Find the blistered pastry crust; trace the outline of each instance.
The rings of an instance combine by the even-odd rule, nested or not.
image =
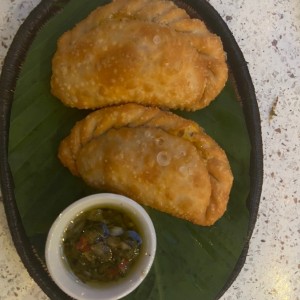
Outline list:
[[[83,109],[94,109],[112,105],[128,103],[136,103],[164,108],[188,110],[193,111],[207,106],[220,92],[224,87],[228,74],[225,52],[220,38],[208,30],[203,22],[198,19],[192,19],[183,9],[179,8],[171,1],[145,0],[116,0],[107,5],[98,8],[72,29],[62,35],[58,41],[57,50],[53,58],[51,86],[52,93],[66,105]]]
[[[197,224],[207,226],[213,224],[225,213],[233,179],[228,160],[225,153],[212,138],[207,135],[196,123],[160,109],[133,104],[128,104],[119,106],[106,108],[93,112],[74,126],[69,136],[61,142],[58,155],[61,161],[74,175],[82,177],[86,183],[94,187],[124,194],[143,204]]]

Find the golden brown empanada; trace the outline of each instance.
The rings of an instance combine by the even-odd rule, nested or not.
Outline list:
[[[75,175],[82,177],[87,184],[97,188],[119,193],[129,196],[140,203],[200,225],[211,225],[222,216],[226,208],[233,179],[228,160],[223,150],[195,123],[168,112],[135,104],[126,104],[121,106],[105,108],[92,113],[75,125],[69,136],[62,141],[59,150],[59,157],[61,161]]]
[[[227,72],[226,58],[220,38],[208,31],[204,23],[197,19],[191,19],[185,10],[178,8],[172,1],[146,0],[116,0],[109,4],[98,8],[71,30],[63,34],[58,43],[57,49],[52,62],[52,76],[51,83],[52,93],[68,106],[80,108],[99,108],[116,104],[122,104],[131,102],[166,108],[191,110],[195,110],[205,107],[217,96],[224,86],[227,79]]]

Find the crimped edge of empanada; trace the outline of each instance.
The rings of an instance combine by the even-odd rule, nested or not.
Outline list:
[[[205,163],[209,174],[212,187],[212,192],[210,202],[206,212],[206,221],[203,225],[208,226],[213,224],[223,215],[226,210],[228,200],[233,181],[233,177],[228,159],[225,153],[213,139],[207,135],[201,127],[196,123],[190,120],[185,119],[175,114],[152,107],[147,107],[136,104],[125,104],[119,106],[109,107],[93,112],[82,120],[76,123],[71,132],[61,143],[59,147],[58,156],[63,165],[67,167],[73,175],[80,176],[77,169],[76,163],[77,155],[82,147],[93,139],[103,134],[108,130],[112,128],[117,129],[124,126],[131,127],[152,127],[160,128],[168,133],[182,138],[189,141],[196,147]]]
[[[224,87],[228,78],[228,67],[226,62],[227,56],[224,50],[221,38],[215,34],[209,31],[204,22],[198,19],[191,18],[184,9],[177,6],[174,2],[170,1],[152,0],[116,0],[94,10],[84,19],[77,24],[70,30],[66,32],[59,38],[56,52],[52,61],[52,68],[53,72],[51,80],[51,90],[52,94],[61,100],[65,105],[82,109],[97,109],[111,105],[119,105],[127,103],[137,103],[142,105],[157,106],[161,108],[177,109],[189,111],[194,111],[206,107],[217,97]],[[133,99],[112,99],[108,102],[102,104],[102,99],[99,104],[93,103],[85,103],[88,101],[80,99],[72,100],[75,95],[68,95],[69,84],[64,85],[63,80],[56,75],[56,69],[64,60],[64,55],[70,44],[75,44],[83,36],[89,32],[94,30],[103,23],[111,22],[113,19],[130,21],[130,19],[159,24],[160,26],[169,28],[182,35],[189,41],[190,45],[202,58],[207,64],[205,72],[206,79],[203,85],[203,92],[196,94],[189,98],[188,102],[183,99],[174,104],[171,100],[167,103],[159,99],[153,101],[150,99],[140,99],[136,97]]]

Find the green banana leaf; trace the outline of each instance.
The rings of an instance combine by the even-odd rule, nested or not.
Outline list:
[[[26,233],[41,259],[44,260],[44,246],[46,237],[51,224],[63,209],[77,199],[95,192],[84,184],[81,180],[72,176],[68,170],[61,165],[57,158],[57,150],[60,142],[69,132],[76,121],[82,119],[88,112],[66,107],[50,94],[51,58],[55,51],[58,37],[87,15],[91,10],[106,2],[99,0],[72,0],[62,6],[62,11],[49,20],[36,36],[28,52],[17,82],[12,108],[9,138],[9,161],[15,186],[15,195],[18,207]],[[191,299],[214,299],[228,280],[237,262],[246,241],[249,219],[249,213],[246,203],[250,187],[249,168],[251,147],[242,108],[234,89],[233,83],[229,81],[219,97],[208,107],[195,113],[185,112],[175,112],[180,115],[193,120],[200,124],[219,144],[226,152],[230,162],[234,176],[234,181],[227,212],[213,227],[201,227],[146,207],[156,229],[158,246],[156,258],[150,273],[140,287],[125,299],[170,299],[174,300]]]

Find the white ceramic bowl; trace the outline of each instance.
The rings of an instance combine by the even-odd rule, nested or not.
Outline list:
[[[45,256],[48,269],[51,276],[58,286],[67,294],[76,299],[85,300],[100,299],[104,300],[119,299],[127,295],[140,285],[148,273],[152,265],[155,256],[156,248],[156,236],[153,224],[149,216],[143,208],[133,200],[123,196],[115,194],[104,193],[102,194],[95,194],[81,199],[75,202],[64,210],[58,217],[53,224],[49,232],[46,244]],[[118,208],[126,212],[127,211],[133,214],[144,237],[140,257],[135,266],[133,272],[129,272],[123,279],[115,283],[106,284],[104,287],[95,287],[82,283],[69,269],[64,259],[62,244],[62,240],[65,230],[72,220],[81,212],[96,206],[111,207]]]

